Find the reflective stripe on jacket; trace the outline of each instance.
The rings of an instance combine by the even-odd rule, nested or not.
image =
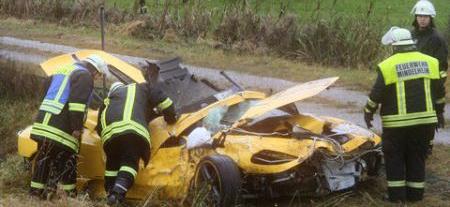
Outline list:
[[[105,102],[106,107],[102,114],[102,126],[103,130],[101,134],[103,144],[110,139],[112,135],[119,134],[128,130],[138,134],[144,138],[150,143],[150,136],[147,127],[133,120],[132,118],[133,108],[141,106],[135,106],[136,94],[136,84],[131,84],[127,86],[116,90],[121,90],[117,97],[121,102],[120,98],[125,101],[123,105],[122,112],[122,119],[111,123],[112,124],[107,124],[106,119],[107,116],[106,113],[110,104],[110,98],[106,99]],[[114,113],[115,110],[110,112],[110,113]]]
[[[103,144],[107,143],[111,138],[128,133],[132,133],[138,135],[146,140],[150,145],[150,135],[148,129],[148,124],[152,119],[156,117],[152,109],[156,108],[163,113],[171,109],[170,112],[174,111],[172,100],[158,89],[149,87],[146,83],[138,84],[133,83],[116,89],[110,93],[110,96],[104,101],[104,105],[100,108],[99,115],[98,131],[101,136]]]
[[[39,109],[43,111],[49,112],[56,115],[60,113],[64,107],[68,100],[70,92],[70,75],[76,70],[87,70],[81,67],[77,67],[76,64],[72,64],[63,67],[57,70],[55,74],[52,75],[52,79],[51,84],[41,105]],[[84,112],[86,106],[82,104],[70,104],[71,109],[75,111],[79,111]]]
[[[41,136],[56,142],[65,146],[71,149],[75,152],[77,153],[79,148],[79,144],[78,140],[73,137],[73,136],[62,130],[50,125],[49,121],[52,116],[52,114],[46,111],[44,119],[42,123],[36,122],[34,123],[31,132],[32,136],[33,135]]]
[[[79,145],[78,140],[71,136],[73,131],[83,129],[83,125],[87,108],[93,89],[94,82],[91,73],[85,68],[83,64],[77,63],[71,66],[66,66],[61,69],[55,74],[51,76],[52,83],[51,83],[46,96],[37,115],[31,131],[31,138],[38,142],[46,140],[52,141],[61,146],[67,149],[75,152],[79,152]],[[56,107],[54,103],[62,105]]]
[[[440,77],[438,60],[430,56],[417,52],[413,51],[409,52],[398,53],[390,57],[379,64],[379,79],[372,90],[365,109],[366,112],[371,113],[375,112],[379,104],[381,104],[381,116],[384,127],[390,128],[436,123],[437,121],[435,107],[437,101],[443,97],[442,87],[438,87]]]

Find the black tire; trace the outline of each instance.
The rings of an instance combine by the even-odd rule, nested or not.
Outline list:
[[[192,206],[218,206],[222,207],[235,206],[239,201],[241,185],[241,179],[240,170],[232,159],[227,156],[221,155],[210,155],[201,160],[197,167],[194,178],[194,196]]]

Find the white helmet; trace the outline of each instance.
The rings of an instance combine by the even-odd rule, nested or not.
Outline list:
[[[383,36],[381,41],[383,45],[391,45],[395,46],[402,45],[412,45],[416,43],[412,40],[412,37],[410,31],[406,29],[394,26]]]
[[[111,84],[110,90],[109,88],[108,96],[110,96],[112,92],[119,88],[120,87],[126,86],[121,82],[117,81],[118,82],[113,82],[115,83]]]
[[[84,60],[86,61],[92,65],[98,72],[106,76],[107,78],[109,75],[109,71],[107,65],[107,63],[99,56],[94,54],[89,56]]]
[[[436,15],[436,12],[434,7],[432,3],[430,1],[426,0],[419,0],[412,9],[411,12],[411,14],[416,15],[427,15],[432,17],[433,19]]]

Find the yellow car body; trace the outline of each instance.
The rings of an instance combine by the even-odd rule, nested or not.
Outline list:
[[[134,186],[127,194],[127,198],[144,199],[150,195],[163,199],[184,200],[195,182],[195,176],[198,165],[205,157],[216,154],[230,157],[237,167],[243,180],[247,175],[254,177],[276,175],[302,168],[312,157],[320,151],[330,157],[339,156],[345,161],[356,157],[363,150],[375,150],[380,144],[380,137],[370,131],[359,127],[346,121],[330,117],[318,117],[308,114],[287,114],[267,119],[257,120],[271,112],[285,106],[315,95],[333,84],[339,78],[327,78],[298,85],[270,96],[258,91],[241,91],[233,93],[193,112],[181,114],[179,120],[173,125],[167,125],[161,117],[154,119],[149,125],[152,145],[150,163],[145,167],[141,164]],[[103,181],[105,162],[105,157],[100,139],[95,130],[97,119],[97,110],[89,109],[81,144],[78,165],[78,189],[89,187],[93,195],[103,196]],[[192,149],[187,149],[188,136],[191,131],[204,120],[213,109],[224,107],[230,108],[244,102],[252,103],[247,109],[243,111],[240,117],[220,130],[212,134],[215,146],[200,147]],[[92,54],[99,54],[112,67],[126,76],[133,82],[143,82],[144,80],[139,69],[105,52],[94,50],[82,50],[76,53],[62,55],[51,59],[41,64],[42,69],[49,75],[59,66],[75,62],[74,56],[80,59]],[[19,133],[18,140],[18,152],[22,157],[32,158],[37,150],[37,145],[30,137],[31,126]],[[343,126],[353,128],[345,134],[346,143],[340,144],[323,138],[329,131]],[[256,127],[260,123],[270,123],[264,125],[262,131],[252,131],[253,123]],[[292,127],[303,130],[303,132],[294,132]],[[297,137],[292,136],[297,133]],[[256,157],[260,155],[264,158]]]

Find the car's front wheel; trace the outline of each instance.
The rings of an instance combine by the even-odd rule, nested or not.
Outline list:
[[[237,204],[240,196],[241,181],[241,177],[239,169],[233,160],[227,156],[221,155],[211,155],[202,159],[197,166],[194,178],[194,189],[193,206],[233,206]]]

